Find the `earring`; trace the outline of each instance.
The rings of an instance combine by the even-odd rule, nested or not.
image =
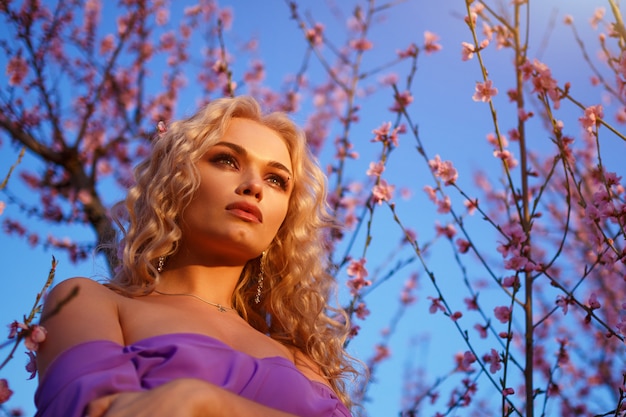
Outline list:
[[[255,303],[258,304],[260,303],[263,286],[264,274],[263,261],[265,254],[265,252],[263,252],[260,259],[259,272],[258,276],[257,277],[257,290],[255,298]]]
[[[158,260],[157,271],[157,272],[161,273],[163,271],[164,267],[165,260],[165,256],[159,256]]]

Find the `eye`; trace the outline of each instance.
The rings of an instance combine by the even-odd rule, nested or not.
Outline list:
[[[211,162],[218,165],[225,165],[230,167],[234,169],[238,169],[238,162],[236,158],[232,155],[227,153],[222,153],[215,155],[211,158],[210,159]]]
[[[267,180],[271,185],[279,188],[283,190],[287,190],[287,185],[290,179],[289,177],[278,174],[272,174],[268,175]]]

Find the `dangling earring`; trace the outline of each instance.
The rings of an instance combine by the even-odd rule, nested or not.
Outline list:
[[[265,254],[265,252],[263,252],[260,259],[259,272],[259,273],[257,277],[257,290],[255,298],[255,303],[258,304],[260,303],[262,290],[263,288],[264,272],[263,261]]]
[[[164,267],[165,260],[165,256],[159,256],[158,260],[157,271],[157,272],[161,273],[163,271]]]

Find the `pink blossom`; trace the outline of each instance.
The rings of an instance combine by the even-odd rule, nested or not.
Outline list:
[[[447,224],[446,226],[442,226],[437,222],[435,225],[436,232],[438,236],[442,235],[448,238],[448,239],[452,239],[456,234],[456,229],[455,229],[453,224]]]
[[[405,235],[403,239],[403,241],[411,243],[413,243],[415,242],[417,238],[417,233],[413,230],[408,228],[406,229],[405,230]]]
[[[428,164],[435,176],[440,179],[444,181],[445,185],[450,185],[455,183],[458,177],[458,173],[450,161],[441,161],[440,156],[436,155],[434,159],[429,160]]]
[[[32,325],[30,328],[30,332],[24,340],[24,344],[27,349],[31,351],[37,351],[40,343],[46,340],[47,332],[44,327],[37,325]]]
[[[390,86],[397,84],[398,80],[398,75],[394,73],[389,73],[391,74],[387,74],[380,79],[380,83],[383,85]]]
[[[516,102],[518,99],[518,95],[517,91],[513,89],[509,89],[506,94],[509,99],[510,102]]]
[[[598,24],[603,20],[606,11],[604,7],[600,7],[595,9],[594,14],[590,20],[590,24],[593,29],[597,29]]]
[[[36,356],[33,352],[29,351],[28,352],[24,352],[28,355],[29,360],[26,366],[26,371],[30,373],[29,380],[33,379],[36,376],[37,372],[37,367]]]
[[[400,93],[395,96],[395,101],[390,110],[391,111],[399,113],[404,110],[407,106],[413,102],[414,98],[409,91],[405,91]]]
[[[557,363],[561,366],[565,366],[570,360],[569,354],[566,348],[568,344],[568,340],[564,338],[556,338],[559,343],[559,350],[557,354]]]
[[[404,305],[408,305],[414,303],[416,299],[416,297],[409,292],[403,289],[400,296],[400,302]]]
[[[484,83],[476,82],[475,93],[472,98],[475,101],[490,102],[492,97],[496,96],[498,92],[497,88],[493,87],[492,84],[493,84],[492,80],[486,80]]]
[[[520,282],[518,276],[514,275],[513,276],[509,276],[503,279],[502,284],[504,287],[513,288],[519,288],[520,286]]]
[[[169,10],[166,8],[159,8],[157,12],[156,13],[156,21],[157,25],[162,26],[166,24],[169,20]]]
[[[100,55],[104,55],[110,52],[114,49],[114,36],[111,34],[107,34],[102,40],[100,44]]]
[[[27,75],[28,73],[28,64],[25,59],[22,58],[21,53],[12,57],[9,61],[6,67],[6,74],[9,78],[9,86],[15,86],[20,85]]]
[[[528,61],[522,66],[525,77],[530,77],[532,74],[533,92],[545,93],[554,102],[554,106],[557,110],[560,106],[561,95],[558,90],[558,85],[556,80],[552,76],[551,71],[547,65],[535,59],[531,65]]]
[[[569,304],[571,303],[569,299],[561,295],[557,295],[556,305],[562,309],[564,315],[567,314]]]
[[[361,52],[366,51],[372,49],[373,45],[371,41],[367,40],[368,39],[360,38],[362,39],[358,39],[350,41],[350,47],[355,50]]]
[[[505,306],[499,306],[494,308],[494,313],[496,318],[502,323],[508,323],[511,318],[511,310],[509,307]]]
[[[460,238],[459,237],[456,241],[457,247],[459,252],[465,254],[463,253],[467,253],[471,246],[469,242],[467,240]]]
[[[487,336],[487,332],[488,326],[483,326],[479,324],[475,324],[474,327],[478,332],[481,338],[486,338]]]
[[[317,23],[312,27],[314,28],[307,29],[306,34],[307,39],[312,45],[317,46],[321,45],[323,41],[323,33],[325,28],[323,24]]]
[[[416,288],[417,284],[417,280],[418,276],[417,273],[413,273],[407,280],[404,285],[400,298],[403,305],[408,305],[414,302],[417,298],[411,292]]]
[[[504,388],[502,391],[502,395],[505,396],[511,395],[515,393],[515,391],[514,389],[509,387],[510,388]]]
[[[349,333],[348,338],[353,338],[358,335],[359,329],[360,331],[360,326],[356,325],[352,325]]]
[[[229,7],[224,7],[226,8],[222,8],[219,12],[219,19],[223,25],[224,29],[228,30],[232,27],[233,17],[233,12],[231,8]]]
[[[573,16],[568,14],[564,17],[563,22],[565,25],[569,25],[573,24],[574,21]]]
[[[513,256],[505,261],[504,267],[509,270],[518,271],[526,270],[529,265],[529,261],[527,257],[523,256]]]
[[[382,124],[379,128],[375,129],[371,132],[375,134],[374,140],[373,138],[371,142],[382,142],[387,144],[390,143],[397,148],[398,144],[398,133],[404,133],[404,126],[400,126],[395,128],[391,131],[391,122],[387,122]]]
[[[402,59],[410,57],[417,57],[419,51],[416,45],[412,43],[412,44],[408,46],[405,50],[397,51],[397,55]]]
[[[601,119],[604,117],[602,105],[597,105],[595,106],[590,106],[586,108],[583,116],[579,120],[584,128],[587,132],[592,133],[593,129],[599,124]]]
[[[383,201],[390,201],[393,196],[393,193],[396,187],[388,184],[385,180],[381,179],[378,184],[373,187],[372,192],[373,202],[377,204],[381,205]]]
[[[431,32],[425,30],[424,35],[424,48],[427,54],[433,53],[441,50],[442,46],[436,42],[439,40],[439,36]]]
[[[473,58],[474,52],[475,54],[475,49],[474,45],[466,42],[462,42],[462,61],[467,61]]]
[[[473,200],[475,201],[469,200],[465,200],[464,203],[465,207],[466,206],[468,214],[471,215],[475,212],[478,207],[478,200]]]
[[[482,25],[482,32],[485,37],[490,40],[493,38],[493,29],[487,22],[483,22]],[[477,7],[480,6],[482,7],[482,5],[478,4],[477,3]]]
[[[13,391],[9,389],[8,381],[7,380],[3,378],[4,379],[0,379],[0,404],[2,404],[8,401],[12,395]]]
[[[449,213],[451,209],[451,201],[449,197],[445,195],[445,197],[437,202],[438,207],[437,210],[438,213],[445,214]]]
[[[601,307],[601,303],[598,301],[597,296],[595,292],[592,292],[590,295],[588,302],[588,305],[591,310],[599,309]]]
[[[370,313],[365,304],[366,303],[360,302],[362,303],[359,303],[355,310],[354,309],[356,316],[360,319],[365,319]]]
[[[173,31],[168,31],[160,36],[159,41],[159,47],[164,51],[168,51],[173,50],[176,44],[176,36]]]
[[[535,115],[534,114],[532,111],[528,112],[527,113],[524,109],[520,108],[519,110],[518,108],[518,118],[522,121],[526,121]]]
[[[259,60],[255,60],[251,65],[251,69],[244,74],[244,79],[246,83],[258,83],[262,81],[265,77],[265,67],[263,63]]]
[[[501,159],[509,168],[515,168],[518,164],[517,160],[515,158],[511,153],[510,151],[506,150],[495,150],[493,153],[494,157]]]
[[[370,286],[372,282],[361,277],[356,277],[347,281],[347,286],[349,287],[351,295],[356,296],[363,287]]]
[[[497,136],[493,133],[489,133],[486,137],[488,142],[492,145],[498,149],[507,147],[508,145],[508,141],[506,137],[507,136],[501,135]]]
[[[431,301],[431,305],[429,308],[429,312],[432,314],[436,313],[439,310],[445,313],[446,311],[445,307],[443,306],[441,298],[435,298],[430,296],[426,297]]]
[[[476,362],[476,357],[471,351],[467,351],[462,354],[455,355],[455,359],[457,364],[457,370],[461,372],[473,372],[471,365]]]
[[[437,198],[436,191],[433,187],[426,185],[423,189],[426,193],[428,197],[431,201],[435,203],[437,202]]]
[[[494,374],[495,373],[499,370],[501,369],[501,360],[500,356],[496,350],[495,349],[491,349],[490,353],[486,355],[483,357],[483,361],[490,364],[490,373]]]
[[[368,272],[365,267],[366,259],[362,258],[359,261],[352,260],[350,264],[347,269],[347,274],[353,278],[348,280],[347,284],[350,289],[350,291],[353,296],[357,295],[361,288],[371,285],[371,281],[364,279],[368,276]]]
[[[0,201],[0,215],[2,215],[6,207],[6,203],[4,201]]]
[[[469,25],[475,26],[476,25],[477,17],[478,17],[476,13],[475,12],[471,12],[469,16],[465,16],[464,19],[465,22]]]
[[[375,346],[376,351],[375,355],[372,359],[373,364],[374,363],[379,363],[390,356],[390,351],[388,347],[380,344],[379,344]]]
[[[459,319],[463,316],[461,312],[459,311],[455,311],[457,312],[452,313],[450,317],[453,321],[457,321]]]
[[[464,298],[464,301],[467,307],[467,309],[471,311],[472,310],[476,311],[479,310],[478,304],[477,301],[477,295],[476,295],[471,298],[468,297]]]
[[[368,276],[368,272],[365,267],[366,259],[362,257],[359,261],[353,259],[347,269],[347,275],[352,276],[359,278],[364,278]]]
[[[379,177],[384,171],[385,167],[383,163],[379,161],[380,162],[370,162],[369,168],[366,172],[366,175],[375,177]]]
[[[200,14],[202,10],[201,6],[199,5],[195,5],[193,6],[189,6],[184,8],[184,14],[187,16],[195,16]]]
[[[16,321],[13,321],[9,326],[9,333],[8,338],[11,339],[15,337],[21,329],[23,329],[28,328],[22,323],[20,323]]]

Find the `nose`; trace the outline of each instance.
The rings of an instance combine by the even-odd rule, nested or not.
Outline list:
[[[250,196],[254,198],[258,201],[261,201],[263,197],[263,185],[262,181],[257,175],[251,175],[243,180],[241,184],[236,189],[237,194],[245,196]]]

